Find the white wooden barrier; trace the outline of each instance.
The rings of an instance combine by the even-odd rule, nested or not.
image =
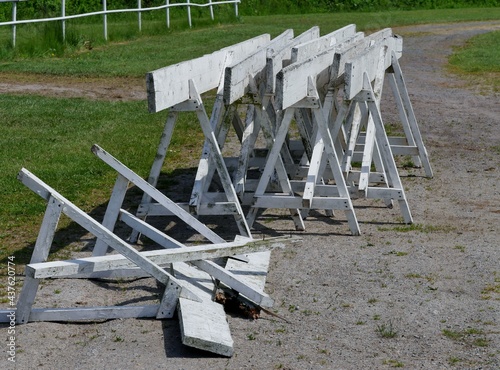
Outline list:
[[[261,306],[272,307],[272,299],[263,292],[263,286],[256,286],[248,276],[263,274],[260,268],[248,269],[246,277],[223,268],[206,258],[235,257],[243,253],[268,251],[275,247],[282,247],[285,239],[271,239],[259,241],[241,237],[232,242],[187,247],[120,208],[120,220],[130,225],[142,224],[141,231],[164,249],[140,252],[113,233],[112,228],[101,225],[60,194],[24,168],[19,174],[20,181],[48,202],[47,209],[30,263],[26,267],[24,284],[17,304],[16,319],[19,324],[35,321],[70,321],[141,317],[171,318],[178,306],[184,343],[199,348],[230,357],[233,352],[231,336],[222,306],[212,301],[215,288],[212,282],[214,278]],[[122,306],[55,308],[33,308],[40,279],[53,278],[101,278],[122,276],[141,277],[145,274],[153,277],[166,287],[163,297],[158,304],[143,306]],[[61,213],[65,214],[120,254],[82,258],[74,260],[46,262]],[[206,233],[208,229],[174,203],[101,149],[94,145],[93,152],[119,172],[118,183],[125,177],[177,214],[181,219]],[[209,230],[207,237],[214,240],[222,240]],[[0,321],[4,321],[8,312],[0,310]],[[203,320],[205,325],[199,326],[199,320]],[[170,272],[166,271],[165,266],[170,266]]]
[[[260,210],[274,208],[289,209],[297,230],[305,230],[304,218],[311,209],[323,210],[330,216],[335,209],[344,211],[352,235],[361,234],[352,199],[361,198],[383,199],[389,208],[397,200],[405,223],[413,222],[405,192],[396,166],[395,155],[411,155],[424,169],[427,176],[432,178],[432,170],[411,104],[399,62],[402,52],[402,40],[388,28],[367,36],[350,25],[321,37],[316,26],[296,37],[288,30],[271,40],[269,35],[262,35],[204,56],[151,72],[147,76],[148,106],[152,113],[168,110],[167,120],[147,182],[96,144],[91,152],[119,173],[101,225],[26,169],[21,170],[19,178],[25,185],[45,199],[48,204],[17,306],[17,322],[81,320],[136,317],[171,318],[177,307],[184,344],[226,356],[233,355],[233,343],[222,305],[213,302],[214,280],[259,306],[270,307],[274,301],[263,291],[271,249],[291,239],[256,241],[252,239],[251,228]],[[151,276],[166,287],[159,303],[145,306],[128,306],[49,308],[33,307],[40,279],[51,278],[85,278],[138,277]],[[156,187],[178,116],[184,111],[195,112],[205,137],[203,149],[189,202],[175,203]],[[92,256],[73,260],[46,262],[61,213],[65,214],[95,236],[96,240]],[[148,214],[174,216],[211,243],[189,247],[146,223]],[[405,134],[403,138],[388,137],[385,131],[380,103],[386,77],[389,83]],[[227,242],[199,220],[197,215],[229,215],[234,215],[239,233],[232,242]],[[144,192],[137,214],[133,215],[121,208],[130,183]],[[232,126],[241,145],[234,157],[223,157],[222,152]],[[162,249],[139,253],[132,245],[142,233]],[[119,221],[134,230],[128,243],[113,231]],[[216,89],[216,99],[209,118],[201,94]],[[222,185],[222,193],[209,190],[216,174]],[[215,257],[227,259],[224,267],[214,261]],[[0,310],[1,322],[9,312]],[[110,247],[119,254],[108,255]],[[294,121],[298,132],[291,132]]]
[[[382,198],[391,207],[393,199],[406,202],[397,170],[390,176],[386,158],[382,158],[367,102],[360,101],[365,73],[372,83],[379,68],[378,100],[382,92],[383,75],[388,74],[406,135],[406,142],[395,138],[388,139],[395,155],[413,155],[418,163],[423,163],[427,175],[433,176],[397,61],[402,54],[402,39],[392,34],[392,29],[385,29],[368,36],[356,31],[355,25],[350,25],[319,38],[318,28],[314,27],[295,38],[292,30],[287,30],[271,41],[259,43],[259,47],[240,49],[231,60],[222,58],[223,51],[151,73],[148,80],[150,111],[156,111],[170,106],[168,119],[178,111],[201,109],[197,113],[207,138],[199,164],[188,208],[192,214],[235,214],[241,235],[248,235],[260,209],[273,208],[288,208],[298,231],[305,228],[303,220],[310,208],[323,209],[331,216],[335,209],[345,210],[351,233],[359,235],[360,231],[351,199],[362,197]],[[221,152],[232,125],[242,146],[237,157],[223,158]],[[218,92],[210,120],[203,111],[200,93],[216,87]],[[161,211],[161,207],[143,201],[138,214],[143,216]],[[297,124],[302,142],[289,140],[289,128],[294,119]],[[223,194],[209,191],[216,172],[224,189]],[[259,180],[248,178],[249,168],[263,173]],[[352,165],[357,158],[362,164],[362,171],[353,170]],[[387,48],[382,65],[378,63],[381,47]],[[157,159],[166,151],[167,144],[160,144]],[[405,222],[413,222],[406,204],[405,218]],[[245,223],[242,217],[243,207],[249,207]],[[246,105],[246,117],[241,119],[241,105]],[[163,137],[170,137],[173,124]],[[375,173],[369,170],[373,162],[376,167]],[[256,145],[258,141],[265,143],[263,148]],[[153,174],[149,182],[157,183]],[[370,183],[385,185],[372,187]],[[396,191],[382,191],[390,188]]]
[[[378,72],[379,77],[375,85],[378,102],[380,98],[382,83],[386,70],[397,70],[401,73],[397,61],[402,51],[402,43],[400,38],[394,36],[389,28],[366,37],[355,39],[333,47],[313,57],[293,64],[283,69],[278,76],[276,100],[278,107],[286,110],[309,106],[317,111],[323,101],[324,115],[330,119],[329,127],[330,131],[324,130],[313,135],[307,134],[307,128],[301,131],[303,140],[314,148],[307,169],[306,183],[302,195],[305,206],[311,206],[315,194],[330,197],[339,195],[338,182],[338,169],[330,168],[327,174],[327,155],[337,155],[345,178],[350,185],[354,179],[359,183],[356,189],[350,186],[347,193],[352,198],[362,197],[383,198],[390,207],[392,199],[398,199],[405,221],[410,224],[412,220],[392,154],[386,151],[381,155],[378,148],[382,143],[383,137],[375,135],[372,116],[375,114],[367,109],[367,102],[361,98],[369,93],[364,87],[364,79],[366,74],[371,84]],[[398,103],[400,114],[407,137],[407,143],[418,141],[419,145],[412,147],[398,146],[398,154],[418,154],[419,158],[423,158],[427,174],[432,174],[425,149],[417,128],[412,130],[405,115],[406,111],[412,112],[409,99],[405,98],[407,110]],[[361,173],[347,170],[352,161],[354,150],[353,144],[364,152]],[[368,187],[369,182],[386,183],[386,188]],[[367,120],[367,133],[360,134],[360,122]],[[392,88],[397,102],[403,99],[398,90]],[[373,160],[377,168],[377,172],[371,174],[370,169]],[[326,180],[334,179],[335,186],[325,185]],[[341,86],[341,102],[340,107],[337,97]],[[403,97],[407,87],[400,84]],[[300,190],[298,183],[294,183],[294,189]],[[380,48],[389,50],[381,55]],[[318,130],[323,127],[316,122]],[[347,121],[347,130],[342,124]],[[333,136],[330,144],[328,136]],[[342,194],[347,194],[342,186]],[[386,129],[378,129],[384,133]],[[362,144],[359,137],[363,137]],[[356,97],[355,102],[350,102]]]
[[[204,155],[201,159],[190,203],[183,205],[195,214],[233,214],[242,235],[250,236],[250,231],[223,160],[216,131],[222,119],[223,108],[221,91],[218,93],[211,117],[207,115],[200,95],[212,89],[221,89],[225,66],[235,60],[240,60],[269,42],[270,38],[269,34],[265,34],[196,59],[180,63],[176,65],[163,68],[147,74],[147,87],[149,107],[150,112],[158,112],[169,108],[167,120],[148,179],[149,183],[155,186],[162,168],[179,113],[185,111],[196,112],[206,138],[203,151]],[[222,202],[208,206],[202,203],[198,195],[201,191],[196,189],[205,186],[203,182],[208,172],[208,165],[211,161],[214,165],[222,181],[226,199]],[[149,197],[145,194],[139,207],[138,216],[144,218],[148,215],[155,215],[156,208]],[[130,240],[137,241],[138,233],[134,232]]]

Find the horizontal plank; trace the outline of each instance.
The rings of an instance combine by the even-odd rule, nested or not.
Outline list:
[[[159,305],[138,306],[119,306],[97,307],[65,308],[38,308],[32,309],[29,318],[29,322],[40,321],[48,321],[61,322],[87,320],[99,320],[131,318],[145,318],[156,317]]]
[[[277,37],[273,39],[264,47],[247,56],[245,59],[234,62],[225,68],[223,99],[225,104],[231,104],[245,95],[248,91],[252,78],[264,78],[263,72],[266,66],[267,49],[280,49],[290,41],[293,37],[293,30],[289,29]]]
[[[254,202],[254,207],[266,209],[310,209],[330,209],[349,210],[349,204],[348,199],[342,198],[314,197],[312,199],[311,205],[308,207],[303,205],[303,199],[299,196],[292,196],[280,194],[276,194],[272,195],[266,195],[256,196]]]
[[[270,39],[269,34],[264,34],[245,41],[222,49],[210,54],[197,58],[172,65],[147,73],[146,78],[146,83],[148,99],[148,107],[150,112],[158,112],[190,99],[188,80],[193,80],[200,94],[218,87],[221,82],[225,66],[227,60],[238,60],[244,57],[258,48],[268,43]]]
[[[363,89],[364,77],[363,78],[365,72],[368,76],[370,81],[373,81],[375,78],[380,58],[382,48],[387,48],[385,52],[385,56],[383,61],[385,70],[390,67],[392,62],[391,57],[392,52],[396,52],[396,55],[401,55],[402,49],[402,40],[398,35],[394,35],[391,37],[386,38],[379,42],[376,42],[354,58],[345,63],[344,83],[344,98],[347,100],[352,100]]]
[[[337,44],[344,42],[347,39],[355,35],[356,31],[356,24],[351,24],[323,36],[298,45],[292,48],[291,53],[291,63],[303,62],[312,56],[317,55]]]
[[[342,45],[334,45],[318,54],[311,56],[307,59],[298,63],[294,63],[282,69],[276,76],[276,109],[285,109],[293,105],[307,97],[309,87],[308,80],[309,76],[315,80],[318,88],[329,82],[329,70],[333,62],[333,58],[335,50]],[[362,36],[361,33],[352,37],[352,41]],[[350,43],[348,38],[344,43]]]
[[[237,209],[234,202],[224,202],[223,199],[226,198],[224,193],[212,193],[220,195],[221,200],[219,202],[201,203],[197,212],[197,215],[233,215],[238,214]],[[146,203],[139,206],[137,213],[139,217],[148,215],[149,216],[173,216],[173,213],[158,203]],[[187,211],[190,211],[190,205],[186,202],[177,203],[177,205]],[[206,193],[203,195],[210,195],[210,193]]]
[[[379,199],[388,199],[401,200],[405,200],[404,193],[401,189],[387,188],[382,188],[370,187],[368,188],[367,189],[366,198]]]
[[[275,239],[248,241],[239,241],[226,243],[195,246],[184,248],[165,249],[152,251],[138,252],[141,256],[158,265],[163,265],[176,262],[180,262],[209,259],[236,255],[251,252],[255,252],[269,250],[282,245],[289,239],[283,238]],[[98,256],[64,261],[57,261],[29,264],[26,267],[26,275],[35,278],[43,278],[67,276],[84,273],[90,273],[118,269],[125,269],[135,267],[134,263],[130,261],[121,255],[116,254],[114,255]]]
[[[274,93],[275,89],[275,80],[277,73],[284,67],[284,63],[289,64],[291,59],[291,53],[293,47],[302,43],[318,38],[320,32],[318,26],[314,26],[293,39],[279,49],[268,49],[266,61],[266,86],[267,84],[266,91],[269,93]]]

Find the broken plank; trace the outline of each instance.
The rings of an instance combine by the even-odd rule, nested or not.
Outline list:
[[[219,244],[214,244],[188,247],[184,248],[164,249],[152,251],[140,252],[135,252],[142,257],[157,265],[162,265],[170,263],[200,260],[224,257],[258,251],[263,251],[283,246],[286,239],[281,239],[256,240],[249,242],[244,240]],[[63,261],[57,261],[29,264],[26,267],[26,276],[41,278],[46,278],[68,276],[76,274],[102,271],[118,269],[125,269],[135,267],[135,262],[130,261],[122,255],[116,254],[112,255],[100,256]]]
[[[180,322],[182,342],[185,345],[225,356],[231,357],[234,351],[233,347],[233,343],[223,306],[214,302],[195,302],[181,298],[180,297],[178,305],[178,314]]]

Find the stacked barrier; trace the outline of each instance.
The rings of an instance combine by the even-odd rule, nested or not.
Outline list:
[[[288,209],[297,230],[305,230],[304,219],[310,210],[322,210],[333,217],[336,210],[343,211],[352,234],[361,234],[353,203],[356,198],[382,199],[389,208],[397,201],[405,223],[413,223],[409,206],[395,160],[395,155],[409,155],[432,178],[432,170],[411,104],[399,63],[402,52],[402,39],[388,28],[366,36],[352,24],[321,37],[316,26],[296,37],[290,29],[273,39],[265,34],[201,57],[147,73],[148,106],[151,113],[168,110],[166,122],[148,180],[144,180],[99,146],[93,146],[92,152],[117,172],[118,176],[102,224],[96,221],[27,170],[21,170],[19,180],[47,201],[48,205],[17,306],[16,322],[89,320],[132,317],[172,318],[177,308],[184,344],[227,356],[233,355],[232,341],[222,305],[213,302],[215,288],[229,288],[257,306],[270,308],[274,301],[263,291],[271,249],[291,240],[285,239],[258,241],[252,239],[251,229],[261,210]],[[154,277],[165,289],[159,303],[147,306],[120,306],[57,308],[33,308],[40,280],[47,278],[102,278],[143,276]],[[205,138],[190,198],[185,202],[174,202],[156,188],[179,114],[195,112]],[[91,257],[67,261],[46,262],[61,213],[65,214],[95,236],[96,240]],[[189,247],[147,223],[147,216],[174,216],[203,237],[208,244]],[[389,82],[405,137],[388,137],[385,131],[380,103],[386,78]],[[200,215],[233,216],[239,233],[229,243],[197,219]],[[135,216],[121,208],[130,183],[145,192]],[[240,146],[233,157],[224,157],[222,153],[232,128]],[[159,246],[158,250],[140,252],[132,245],[144,234]],[[134,230],[128,241],[121,239],[114,231],[119,221]],[[216,98],[209,117],[201,94],[216,90]],[[213,191],[213,182],[220,183],[220,191]],[[0,311],[3,320],[10,311]],[[106,254],[110,248],[118,254]]]

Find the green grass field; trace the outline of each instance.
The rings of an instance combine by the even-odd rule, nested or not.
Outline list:
[[[0,98],[1,135],[0,141],[0,262],[15,252],[21,257],[18,263],[25,263],[37,235],[46,203],[16,180],[17,172],[24,166],[88,212],[105,203],[109,198],[116,174],[90,153],[91,144],[98,143],[142,176],[146,176],[152,161],[164,122],[165,114],[149,115],[145,102],[114,102],[2,94]],[[143,76],[148,71],[199,56],[263,33],[275,36],[288,28],[293,28],[297,34],[317,24],[323,34],[351,23],[357,23],[358,29],[367,31],[402,25],[500,19],[500,8],[487,9],[449,10],[402,11],[371,13],[319,14],[248,17],[225,24],[196,21],[193,29],[180,28],[165,32],[153,31],[142,35],[130,34],[109,43],[98,42],[90,49],[82,47],[64,49],[59,55],[48,53],[17,53],[5,47],[0,52],[0,78],[4,73],[15,74],[22,80],[25,76],[50,75],[125,77]],[[500,68],[499,32],[492,32],[473,39],[451,58],[454,72],[464,74],[486,75],[498,87]],[[179,167],[185,169],[184,158],[198,159],[202,140],[200,129],[187,114],[178,126],[165,171],[171,172]],[[32,30],[19,30],[19,42],[29,44]],[[0,38],[5,46],[10,34],[5,28],[0,31]],[[109,30],[127,29],[127,24],[115,24]]]

